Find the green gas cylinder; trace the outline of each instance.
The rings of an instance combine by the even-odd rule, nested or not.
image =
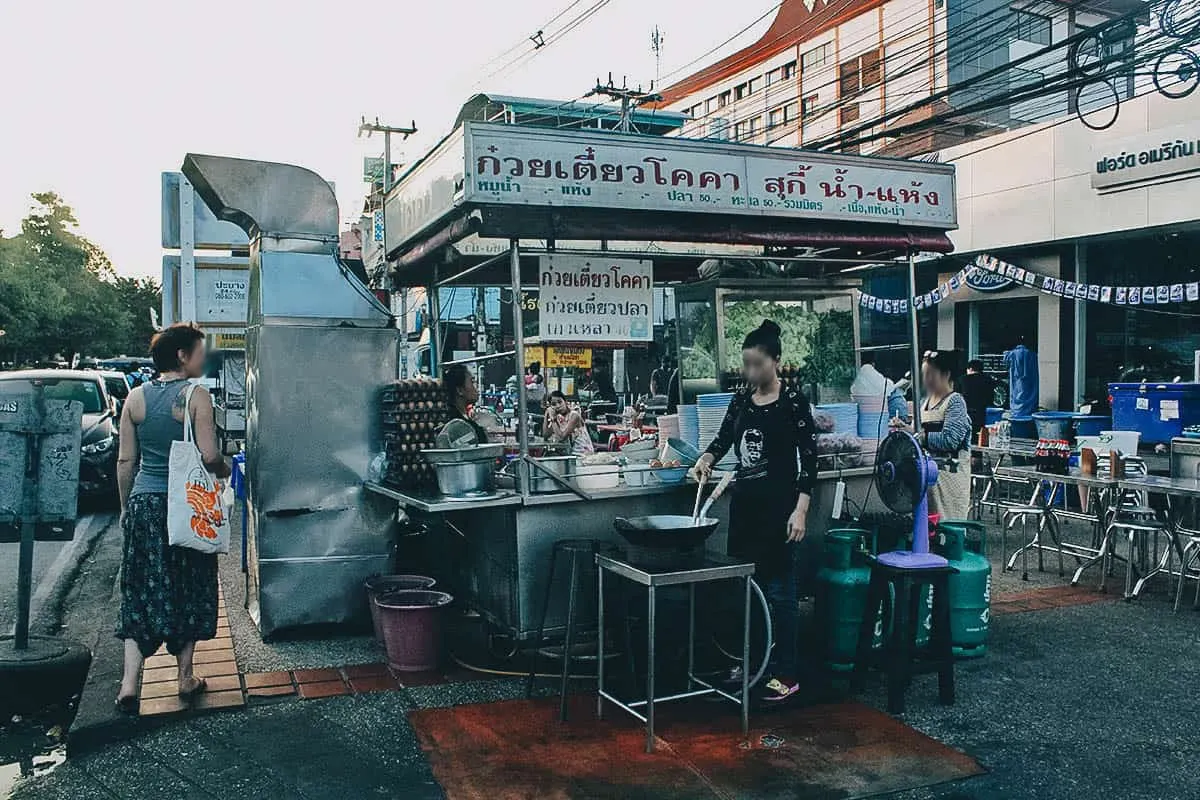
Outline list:
[[[951,613],[951,639],[955,655],[962,658],[979,657],[985,654],[990,617],[991,565],[985,555],[986,529],[981,522],[961,520],[947,520],[939,523],[934,541],[934,551],[943,556],[958,572],[949,578],[949,589]]]
[[[853,669],[857,646],[859,627],[866,608],[871,569],[866,559],[865,543],[869,533],[858,529],[836,529],[826,532],[823,548],[822,564],[817,574],[814,596],[814,611],[819,647],[827,667],[835,671],[848,671]],[[877,648],[882,643],[883,625],[881,617],[876,623],[874,644]]]

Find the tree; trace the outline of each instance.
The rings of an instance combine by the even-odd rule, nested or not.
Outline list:
[[[157,286],[151,281],[117,277],[113,264],[99,247],[80,234],[73,210],[53,191],[33,194],[35,205],[16,236],[0,238],[0,329],[6,330],[0,346],[15,361],[39,361],[56,355],[69,359],[78,354],[113,355],[128,351],[144,352],[150,335],[147,303],[159,304]]]

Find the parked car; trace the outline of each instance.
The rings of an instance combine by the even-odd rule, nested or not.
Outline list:
[[[131,377],[123,372],[112,370],[98,370],[97,372],[103,377],[106,389],[115,403],[115,411],[119,420],[121,412],[131,390]]]
[[[36,383],[43,386],[45,396],[50,399],[79,400],[83,407],[81,444],[80,493],[89,495],[112,494],[116,489],[116,462],[118,451],[119,425],[115,402],[107,389],[104,376],[101,372],[58,369],[42,369],[0,373],[0,396],[7,394],[29,394]]]

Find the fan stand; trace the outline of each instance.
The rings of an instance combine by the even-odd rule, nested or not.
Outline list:
[[[898,550],[881,554],[876,558],[881,564],[901,569],[926,569],[948,566],[947,558],[929,552],[929,531],[928,488],[937,481],[938,473],[937,463],[922,452],[918,450],[921,459],[925,488],[914,512],[914,526],[912,550]],[[895,468],[890,463],[885,468]]]

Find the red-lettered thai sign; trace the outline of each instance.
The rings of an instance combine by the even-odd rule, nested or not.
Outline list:
[[[603,133],[572,132],[468,122],[465,139],[464,202],[504,204],[760,215],[801,219],[894,223],[901,226],[951,229],[956,227],[953,165],[820,153],[788,148],[770,148],[683,139]]]

